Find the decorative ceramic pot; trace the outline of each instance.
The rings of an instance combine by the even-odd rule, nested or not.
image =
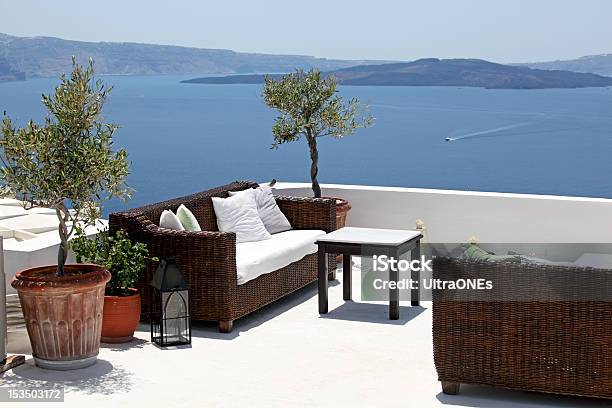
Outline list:
[[[45,369],[68,370],[86,367],[95,363],[99,350],[101,332],[105,285],[111,278],[111,274],[101,266],[90,264],[66,264],[65,269],[65,276],[56,276],[57,265],[53,265],[31,268],[18,272],[11,284],[18,292],[36,365]]]
[[[131,341],[135,330],[139,322],[141,310],[141,298],[136,289],[129,289],[132,295],[124,296],[104,296],[104,302],[103,319],[101,337],[101,341],[105,343],[123,343]]]

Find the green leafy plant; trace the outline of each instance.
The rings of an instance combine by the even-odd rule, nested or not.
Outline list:
[[[99,205],[102,201],[113,197],[128,198],[131,190],[123,183],[128,171],[127,153],[124,149],[113,150],[113,136],[118,127],[103,120],[102,109],[112,88],[107,88],[100,80],[95,80],[92,60],[87,66],[78,65],[73,57],[72,73],[68,76],[62,75],[52,95],[42,95],[42,102],[47,111],[43,126],[30,121],[24,128],[15,128],[11,120],[5,113],[2,122],[2,136],[0,143],[3,181],[24,203],[24,208],[45,207],[55,209],[59,222],[58,230],[61,242],[59,247],[57,275],[63,276],[68,248],[68,240],[75,230],[79,222],[92,223],[99,215]]]
[[[157,261],[157,257],[149,257],[147,246],[143,243],[132,242],[123,230],[118,230],[114,236],[110,235],[107,230],[101,231],[93,238],[87,237],[81,228],[77,228],[76,237],[70,241],[70,247],[74,252],[78,263],[88,262],[103,266],[111,272],[112,277],[107,286],[106,295],[123,296],[131,294],[129,289],[133,288],[139,274],[146,266],[147,261]]]
[[[300,70],[283,76],[277,80],[269,76],[265,77],[263,96],[265,103],[270,107],[277,109],[280,113],[275,122],[272,129],[274,140],[272,147],[276,149],[281,144],[299,140],[302,136],[306,138],[310,152],[311,164],[310,174],[314,196],[321,197],[321,191],[318,181],[318,157],[317,138],[328,136],[339,138],[352,134],[359,128],[372,126],[373,122],[373,117],[361,111],[358,98],[353,98],[346,102],[337,93],[337,80],[332,76],[322,76],[320,71],[314,69],[307,72]]]

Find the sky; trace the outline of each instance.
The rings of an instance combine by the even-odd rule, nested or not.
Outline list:
[[[612,53],[612,1],[608,0],[368,0],[310,0],[297,2],[289,0],[229,1],[177,0],[113,0],[95,1],[57,0],[1,0],[0,32],[21,36],[49,36],[86,41],[138,42],[227,49],[244,52],[311,55],[321,57],[351,59],[411,60],[427,57],[452,58],[481,58],[497,62],[528,62],[575,58],[584,55]]]

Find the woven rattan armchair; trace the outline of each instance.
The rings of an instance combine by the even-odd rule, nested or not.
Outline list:
[[[227,197],[229,191],[236,191],[256,187],[255,182],[241,181],[195,194],[134,209],[129,211],[109,214],[110,233],[120,229],[126,231],[131,239],[146,243],[151,256],[160,257],[175,256],[177,262],[190,286],[191,294],[191,315],[194,320],[219,322],[219,331],[228,332],[232,330],[234,320],[251,313],[317,280],[317,254],[307,255],[300,260],[274,272],[262,275],[242,285],[237,285],[236,256],[236,237],[234,233],[219,233],[211,197]],[[336,229],[335,200],[276,196],[276,201],[294,229],[319,229],[328,232]],[[178,231],[159,228],[158,223],[162,211],[168,209],[175,212],[180,204],[186,205],[194,214],[202,228],[201,232]],[[155,304],[151,302],[152,294],[149,283],[157,265],[152,261],[139,277],[136,286],[142,296],[142,309],[141,320],[148,320]],[[329,256],[330,270],[335,270],[335,257]]]
[[[445,394],[457,394],[461,383],[488,385],[520,390],[604,398],[612,398],[612,291],[612,270],[580,267],[435,258],[433,278],[450,281],[459,279],[482,278],[492,281],[499,289],[490,293],[470,291],[455,296],[447,291],[433,291],[433,347],[435,366]]]

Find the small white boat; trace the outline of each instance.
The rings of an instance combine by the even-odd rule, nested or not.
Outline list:
[[[454,139],[450,137],[446,137],[445,140],[448,141],[454,141]]]

